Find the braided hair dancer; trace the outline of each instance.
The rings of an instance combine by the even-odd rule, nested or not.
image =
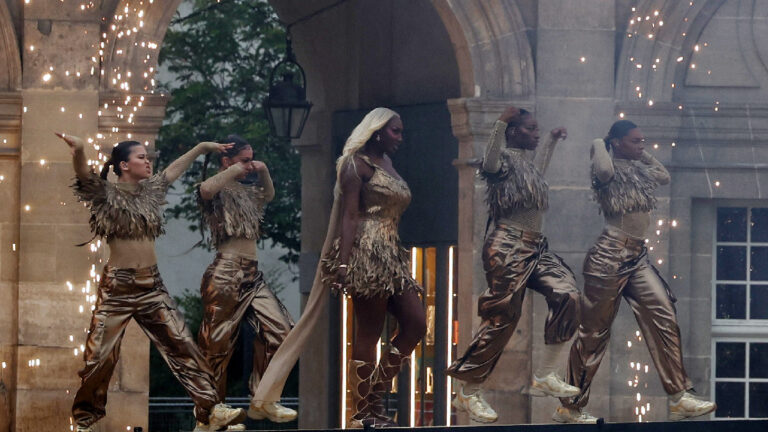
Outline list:
[[[688,392],[692,387],[683,365],[680,330],[676,318],[675,299],[668,286],[649,260],[643,238],[651,222],[650,213],[656,206],[655,188],[670,183],[670,176],[664,166],[644,149],[644,137],[640,129],[630,121],[621,119],[613,124],[606,139],[595,139],[591,148],[592,166],[592,184],[596,199],[605,218],[604,230],[585,258],[583,269],[585,284],[582,300],[582,319],[577,338],[571,347],[568,369],[568,381],[582,390],[576,398],[563,398],[553,417],[555,421],[566,423],[595,423],[597,419],[581,410],[588,402],[591,383],[608,346],[611,325],[616,317],[622,297],[630,304],[665,389],[669,396],[669,420],[676,420],[708,414],[717,408],[714,403],[697,399]]]
[[[91,231],[97,236],[105,238],[111,253],[99,282],[97,302],[93,313],[84,353],[85,366],[79,373],[82,383],[75,397],[72,409],[78,432],[92,432],[94,424],[105,416],[109,382],[119,357],[120,345],[127,325],[133,317],[154,344],[196,405],[195,416],[200,425],[195,431],[214,431],[242,421],[247,413],[241,409],[234,409],[221,403],[215,389],[213,374],[166,289],[157,268],[154,241],[164,230],[163,206],[168,188],[190,165],[199,154],[225,151],[232,145],[202,142],[173,162],[161,173],[152,175],[152,165],[144,145],[136,141],[122,141],[114,148],[99,177],[88,167],[83,140],[73,136],[56,133],[70,146],[76,178],[73,188],[76,196],[89,206]],[[117,184],[106,180],[110,166],[118,178]]]
[[[337,162],[337,178],[329,227],[311,293],[303,315],[274,356],[255,393],[253,403],[258,404],[278,400],[288,374],[317,323],[330,291],[343,292],[352,296],[355,318],[355,339],[348,371],[353,404],[353,415],[347,421],[347,428],[379,427],[395,425],[385,414],[382,397],[426,331],[425,313],[419,295],[421,289],[410,275],[409,254],[400,244],[398,230],[399,218],[411,200],[409,188],[393,167],[390,157],[402,143],[403,124],[398,114],[386,108],[376,108],[367,114],[351,133]],[[376,346],[381,335],[387,310],[398,320],[398,333],[382,354],[380,362],[376,365]]]
[[[254,360],[249,383],[251,397],[272,357],[293,326],[293,321],[283,305],[266,284],[256,256],[256,241],[259,237],[264,206],[274,198],[275,192],[268,168],[263,161],[253,160],[253,149],[247,141],[236,135],[230,135],[223,141],[234,144],[220,154],[220,172],[204,181],[196,188],[203,219],[210,232],[217,254],[213,262],[204,273],[200,288],[203,304],[203,318],[198,337],[199,346],[212,368],[219,398],[224,401],[226,394],[226,369],[234,349],[242,320],[246,319],[256,335],[253,342]],[[274,401],[249,408],[248,416],[255,419],[267,418],[274,422],[287,422],[296,418],[297,412]],[[202,171],[206,174],[210,153]]]
[[[542,149],[536,152],[534,163],[530,162],[530,150],[536,150],[539,142],[539,125],[529,111],[508,107],[494,125],[481,167],[481,175],[487,182],[486,202],[489,206],[489,222],[494,222],[494,229],[486,240],[483,251],[483,261],[488,287],[478,300],[478,313],[483,320],[466,352],[448,368],[447,374],[464,382],[452,404],[458,409],[467,411],[473,421],[488,423],[495,422],[499,416],[482,395],[482,384],[488,379],[513,333],[521,316],[524,297],[527,287],[545,296],[549,309],[545,325],[545,343],[542,360],[532,378],[529,393],[534,396],[575,396],[580,390],[564,382],[558,375],[556,363],[577,329],[579,320],[579,294],[573,274],[561,258],[549,250],[547,240],[541,233],[543,215],[548,207],[548,186],[543,177],[558,141],[565,138],[567,133],[564,128],[556,128],[549,133]]]

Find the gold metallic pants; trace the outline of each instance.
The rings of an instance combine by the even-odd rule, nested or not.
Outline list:
[[[156,347],[197,406],[195,413],[197,420],[208,424],[209,412],[218,401],[214,386],[213,375],[164,286],[156,266],[135,269],[106,266],[99,287],[96,307],[93,313],[84,356],[86,364],[79,374],[83,382],[75,397],[72,416],[78,425],[89,426],[105,416],[109,381],[118,360],[121,341],[130,319],[134,318]]]
[[[630,304],[659,374],[665,391],[670,394],[690,389],[692,386],[683,367],[680,332],[676,319],[675,299],[664,280],[649,262],[643,240],[631,237],[617,229],[609,226],[605,228],[597,242],[589,251],[584,262],[585,287],[582,299],[582,319],[577,338],[571,348],[568,369],[569,383],[580,388],[583,393],[572,400],[562,399],[564,405],[574,407],[584,407],[588,401],[591,382],[607,349],[610,336],[610,327],[616,316],[623,296]]]
[[[226,370],[239,334],[240,322],[245,318],[255,331],[253,367],[249,382],[249,390],[252,396],[272,357],[293,326],[290,316],[283,305],[264,282],[263,275],[258,269],[258,261],[240,256],[236,254],[218,253],[214,261],[207,269],[202,279],[201,292],[204,309],[204,315],[198,337],[199,346],[212,368],[216,382],[216,388],[220,400],[224,400],[226,395]]]
[[[526,232],[510,226],[498,225],[486,241],[483,252],[483,260],[488,287],[478,300],[478,313],[483,320],[464,356],[455,361],[447,370],[447,374],[463,381],[477,383],[485,381],[493,370],[504,348],[513,334],[522,312],[522,305],[527,286],[545,296],[549,309],[545,325],[545,343],[550,344],[562,343],[570,339],[577,330],[579,314],[579,292],[572,272],[558,256],[548,250],[546,238],[537,232]]]

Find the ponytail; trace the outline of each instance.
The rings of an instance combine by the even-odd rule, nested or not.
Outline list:
[[[107,179],[109,171],[109,167],[114,164],[114,163],[111,157],[104,165],[100,173],[100,177],[105,180]]]
[[[614,123],[611,127],[607,136],[603,139],[605,143],[606,150],[610,152],[611,148],[611,141],[614,139],[620,139],[627,135],[633,129],[637,128],[636,124],[628,120],[619,120]]]

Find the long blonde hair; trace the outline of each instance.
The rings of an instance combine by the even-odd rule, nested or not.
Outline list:
[[[389,108],[378,107],[369,112],[355,128],[347,140],[342,151],[342,155],[336,160],[336,169],[337,181],[334,189],[334,193],[337,197],[341,195],[340,184],[340,177],[343,166],[349,161],[352,165],[353,169],[355,168],[354,155],[363,148],[366,143],[370,140],[373,134],[381,129],[394,117],[399,117],[399,114]]]

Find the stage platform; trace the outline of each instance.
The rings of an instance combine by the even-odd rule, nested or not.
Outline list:
[[[391,428],[385,429],[394,431],[415,430],[422,432],[505,432],[509,431],[522,432],[650,432],[768,432],[768,420],[725,420],[723,421],[692,421],[670,422],[626,423],[605,423],[597,425],[574,425],[552,424],[528,425],[491,425],[436,427],[421,427],[415,428],[405,427]],[[335,431],[341,429],[299,429],[303,432],[318,432]]]

